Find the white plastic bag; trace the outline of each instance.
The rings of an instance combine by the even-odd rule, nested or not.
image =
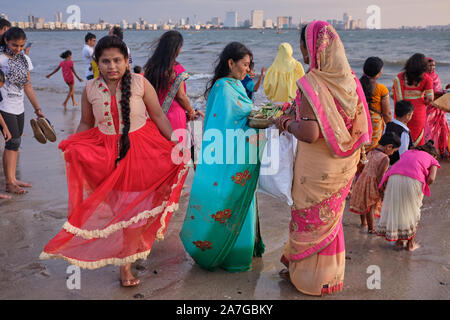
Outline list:
[[[258,191],[286,202],[290,207],[293,203],[291,192],[293,177],[294,164],[297,146],[297,140],[292,134],[285,132],[279,134],[273,125],[271,128],[266,129],[267,140],[261,162],[261,167],[258,186]],[[278,155],[274,154],[278,152]]]

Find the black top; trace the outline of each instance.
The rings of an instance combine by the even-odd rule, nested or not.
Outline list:
[[[402,126],[398,124],[393,122],[389,122],[388,124],[387,122],[385,133],[390,132],[394,132],[397,136],[401,138],[403,132],[407,132],[409,136],[409,142],[408,149],[411,149],[413,146],[412,138],[409,131],[407,130]],[[397,150],[389,157],[390,159],[390,165],[392,165],[400,159],[400,155],[398,150]]]

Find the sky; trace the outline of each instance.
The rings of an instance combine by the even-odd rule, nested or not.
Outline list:
[[[157,23],[161,20],[166,21],[170,18],[175,21],[188,17],[192,20],[196,16],[200,23],[205,23],[213,17],[220,17],[223,22],[227,11],[237,11],[239,20],[243,21],[250,18],[251,10],[264,10],[264,19],[271,19],[275,21],[277,16],[292,16],[294,23],[298,23],[301,17],[303,21],[335,19],[342,20],[343,13],[346,12],[354,18],[361,18],[365,24],[370,15],[366,11],[370,5],[377,5],[381,11],[381,28],[394,28],[405,26],[450,25],[450,0],[288,0],[95,0],[24,0],[10,1],[4,0],[0,8],[0,13],[6,13],[10,21],[26,21],[29,14],[43,18],[47,21],[54,21],[56,12],[63,12],[63,21],[66,21],[70,14],[65,12],[69,5],[78,5],[81,10],[81,22],[88,23],[98,22],[99,18],[111,23],[119,23],[123,18],[129,23],[136,22],[140,16],[150,23]]]

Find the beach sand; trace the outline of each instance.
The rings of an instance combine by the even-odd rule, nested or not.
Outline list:
[[[419,229],[416,238],[422,247],[413,252],[395,250],[394,245],[377,236],[370,235],[359,227],[360,218],[346,209],[344,216],[344,226],[346,249],[346,271],[343,291],[333,295],[316,298],[301,294],[289,283],[279,277],[278,273],[283,267],[279,260],[288,236],[289,207],[277,200],[265,195],[259,194],[262,236],[266,246],[266,251],[262,258],[254,258],[253,271],[233,275],[222,270],[211,272],[199,268],[185,252],[179,237],[179,232],[184,219],[189,195],[184,195],[180,200],[180,208],[173,216],[163,241],[156,242],[147,260],[133,264],[133,271],[141,280],[141,284],[134,288],[121,288],[119,282],[119,267],[111,266],[96,270],[81,270],[81,289],[68,289],[66,283],[68,263],[62,260],[38,260],[44,246],[61,228],[65,220],[67,204],[67,189],[63,157],[57,147],[59,142],[75,130],[78,125],[81,107],[73,108],[69,102],[67,113],[60,107],[65,95],[37,91],[36,95],[44,112],[53,124],[58,135],[58,142],[43,145],[34,140],[29,122],[33,113],[30,104],[26,102],[25,132],[19,158],[18,178],[34,184],[26,195],[14,195],[12,200],[0,200],[0,299],[145,299],[160,300],[175,299],[179,300],[190,299],[208,300],[213,299],[263,299],[280,300],[329,299],[448,299],[450,295],[450,178],[450,162],[442,161],[435,184],[431,186],[431,198],[425,197]],[[367,268],[372,265],[379,266],[381,274],[381,289],[368,289],[367,280],[372,275],[367,273]],[[191,171],[186,183],[190,186],[193,177]],[[1,188],[5,187],[3,173],[0,178]]]

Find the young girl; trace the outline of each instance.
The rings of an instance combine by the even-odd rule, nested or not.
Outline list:
[[[66,105],[70,98],[72,99],[73,106],[79,106],[75,101],[74,88],[74,74],[80,82],[84,81],[75,73],[74,64],[72,60],[72,54],[70,50],[68,50],[64,52],[59,56],[64,60],[60,62],[59,66],[52,72],[45,77],[49,78],[61,68],[62,68],[63,78],[66,83],[69,87],[69,92],[65,100],[62,105],[66,110]]]
[[[5,141],[6,142],[10,140],[11,138],[11,133],[10,133],[6,124],[0,112],[0,129],[4,137]],[[0,88],[3,87],[3,86],[5,82],[5,77],[4,73],[0,70]],[[0,193],[0,199],[11,199],[11,196],[6,194]],[[0,103],[3,99],[3,98],[0,90]]]
[[[385,124],[392,121],[392,117],[389,99],[389,90],[383,84],[376,82],[382,74],[384,62],[378,57],[370,57],[365,61],[363,69],[365,74],[360,79],[368,104],[371,117],[372,127],[373,131],[371,144],[365,146],[365,152],[367,153],[377,147],[384,130]]]
[[[168,120],[161,110],[155,90],[143,76],[129,72],[127,46],[118,37],[106,36],[99,41],[94,52],[94,58],[99,66],[100,76],[88,81],[82,96],[82,113],[78,131],[58,146],[64,153],[69,193],[68,220],[61,231],[45,247],[40,259],[62,258],[82,268],[95,269],[109,264],[120,265],[121,286],[135,286],[140,282],[131,274],[131,262],[148,257],[155,239],[162,240],[173,211],[177,209],[181,190],[189,168],[183,163],[175,164],[171,157],[175,143],[171,141],[172,129]]]
[[[389,156],[393,154],[401,145],[401,140],[394,132],[388,132],[382,136],[378,142],[379,146],[367,154],[368,163],[364,168],[353,188],[353,192],[350,198],[350,211],[361,215],[361,227],[368,226],[368,233],[374,234],[374,216],[378,218],[382,203],[382,196],[378,190],[378,186],[382,178],[388,169],[389,165]]]
[[[0,69],[5,73],[5,81],[4,86],[0,88],[0,92],[2,96],[0,103],[0,112],[11,134],[11,138],[5,144],[3,155],[3,166],[5,177],[6,191],[10,193],[19,194],[23,194],[27,192],[25,188],[31,188],[32,184],[28,182],[22,181],[17,178],[17,167],[24,126],[25,111],[24,102],[25,95],[32,106],[37,117],[42,118],[46,118],[36,98],[30,79],[30,72],[33,68],[32,60],[23,52],[26,41],[26,34],[21,28],[15,27],[11,27],[3,36],[0,41]]]
[[[385,175],[380,183],[379,187],[383,189],[387,183],[384,197],[380,219],[376,227],[376,231],[377,235],[385,237],[387,241],[397,241],[397,247],[403,247],[404,240],[408,240],[407,249],[412,251],[420,247],[414,240],[420,218],[420,211],[424,194],[430,196],[429,185],[433,183],[435,179],[437,170],[440,166],[437,160],[438,152],[433,145],[433,141],[429,140],[426,144],[407,151],[401,156],[400,160],[393,165]]]

